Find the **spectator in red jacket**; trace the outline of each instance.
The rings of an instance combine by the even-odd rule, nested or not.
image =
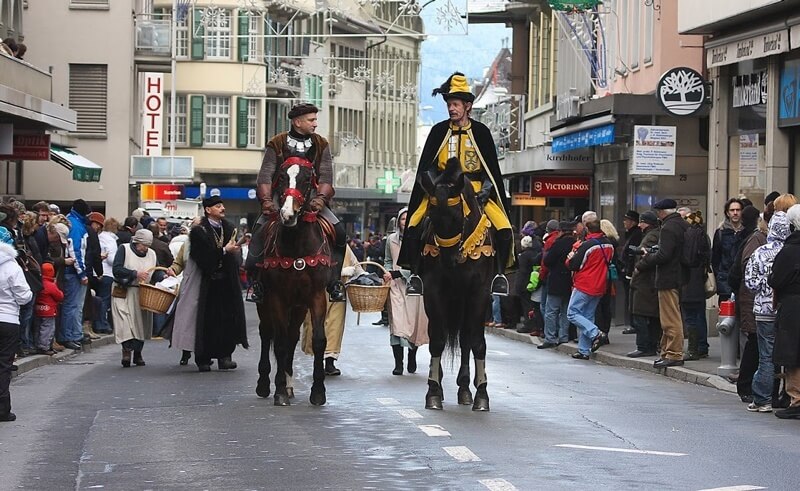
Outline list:
[[[35,315],[37,319],[35,336],[36,342],[37,353],[53,356],[56,352],[51,347],[54,338],[56,317],[58,312],[58,305],[63,301],[64,295],[55,282],[55,271],[52,263],[43,263],[41,267],[43,283],[43,288],[38,294],[36,298],[35,309]]]
[[[574,253],[568,259],[568,268],[574,272],[573,281],[573,288],[567,311],[567,317],[570,322],[576,325],[579,335],[578,352],[574,353],[572,358],[588,360],[591,352],[596,351],[606,340],[605,334],[601,332],[595,323],[595,311],[600,300],[606,292],[608,284],[608,264],[613,261],[615,252],[614,247],[601,231],[599,219],[586,222],[586,235],[585,239]]]

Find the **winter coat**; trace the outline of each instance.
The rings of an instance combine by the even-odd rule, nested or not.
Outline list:
[[[72,247],[74,253],[69,255],[75,258],[75,263],[71,266],[66,266],[66,273],[76,274],[82,279],[87,278],[87,273],[85,260],[88,238],[86,217],[81,215],[77,211],[72,210],[67,217],[70,223],[69,239],[70,243],[67,247]]]
[[[738,320],[740,331],[747,334],[755,334],[757,329],[755,317],[753,310],[755,294],[746,287],[742,279],[738,280],[739,286],[736,292],[735,303],[736,315]],[[745,267],[748,261],[757,248],[766,244],[766,235],[757,229],[742,243],[737,257],[739,264],[735,264],[731,269],[729,279],[732,278],[731,285],[736,279],[736,275],[743,276]]]
[[[35,316],[43,318],[56,317],[58,312],[58,305],[64,300],[64,294],[57,286],[53,278],[43,278],[43,289],[37,294],[35,306]]]
[[[163,241],[159,240],[159,241],[154,240],[149,247],[156,253],[157,261],[157,266],[162,267],[169,267],[173,263],[174,259],[173,255],[168,244]]]
[[[651,317],[659,317],[659,311],[658,292],[655,286],[655,268],[642,270],[635,267],[645,257],[641,255],[636,255],[637,260],[631,280],[630,285],[632,293],[632,314]],[[646,231],[639,245],[647,250],[651,247],[659,243],[660,233],[660,229],[655,226],[651,226]]]
[[[19,325],[19,306],[28,304],[33,299],[33,294],[25,278],[23,270],[17,261],[17,250],[12,246],[4,243],[0,243],[0,322],[2,322]]]
[[[601,296],[606,293],[608,286],[608,262],[613,261],[615,252],[613,244],[608,240],[602,232],[588,234],[585,241],[580,245],[574,255],[568,261],[568,268],[574,272],[573,279],[573,287],[585,294],[592,296]]]
[[[800,367],[800,323],[796,321],[800,316],[800,231],[795,231],[786,240],[782,249],[775,257],[772,269],[772,273],[768,279],[768,284],[774,289],[778,305],[777,314],[776,333],[773,352],[773,363],[787,367]]]
[[[98,235],[100,245],[101,253],[106,255],[105,259],[102,258],[103,276],[113,277],[113,264],[115,255],[118,248],[118,242],[117,244],[118,236],[112,232],[104,231]]]
[[[558,232],[552,232],[545,237],[543,243],[542,252],[542,256],[540,274],[540,281],[546,281],[549,273],[549,268],[544,262],[544,258],[553,245],[556,241],[562,235]]]
[[[513,294],[521,297],[531,295],[527,290],[527,287],[533,267],[537,265],[541,256],[541,244],[534,238],[534,246],[529,248],[522,249],[517,258],[517,269],[514,283]],[[536,245],[540,246],[537,251]]]
[[[655,269],[655,287],[659,290],[672,290],[681,288],[685,279],[688,279],[688,274],[684,272],[680,261],[684,240],[684,234],[689,225],[678,213],[671,213],[662,220],[661,230],[659,240],[659,250],[655,253],[645,255],[636,267],[641,270]]]
[[[742,229],[735,230],[727,218],[715,232],[712,247],[712,268],[715,274],[718,293],[722,295],[729,295],[732,291],[728,283],[728,275],[739,247],[742,242]]]
[[[773,291],[768,282],[768,276],[772,273],[774,260],[782,248],[786,239],[790,233],[789,222],[785,212],[775,212],[769,223],[769,230],[766,244],[757,248],[746,264],[744,278],[746,287],[755,293],[753,311],[756,321],[763,321],[767,322],[774,321],[776,314],[773,304]]]
[[[697,267],[685,269],[688,273],[688,279],[682,289],[680,299],[681,303],[696,303],[700,302],[705,303],[706,299],[705,290],[705,282],[710,269],[710,257],[704,263]],[[703,234],[706,244],[706,250],[710,250],[711,246],[711,242],[707,234]]]
[[[639,258],[635,250],[639,248],[644,236],[644,234],[637,224],[636,226],[625,232],[625,238],[618,255],[619,263],[623,266],[620,275],[630,277],[633,273],[635,264]]]
[[[543,264],[548,270],[548,296],[552,295],[567,298],[570,296],[572,289],[572,275],[565,263],[567,257],[571,250],[576,238],[571,234],[566,234],[557,238],[544,256],[543,260]]]

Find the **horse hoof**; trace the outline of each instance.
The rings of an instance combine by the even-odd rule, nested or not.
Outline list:
[[[256,393],[259,397],[264,398],[265,398],[269,397],[270,393],[270,388],[268,383],[265,387],[260,384],[256,386]]]
[[[467,389],[460,389],[458,392],[458,405],[473,405],[473,398],[471,392]]]
[[[290,400],[295,398],[294,391],[292,387],[287,387],[287,394]]]
[[[310,398],[310,402],[312,405],[319,406],[325,405],[326,401],[326,395],[324,390],[320,391],[312,391]]]
[[[426,401],[425,408],[433,410],[443,410],[442,396],[427,396]]]
[[[291,404],[290,403],[288,395],[284,394],[275,394],[274,399],[274,405],[277,406],[288,406]]]
[[[489,403],[489,399],[479,398],[475,400],[475,401],[472,408],[473,411],[479,411],[486,412],[490,411]]]

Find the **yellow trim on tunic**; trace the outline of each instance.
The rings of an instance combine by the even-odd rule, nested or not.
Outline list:
[[[451,123],[443,141],[437,153],[438,157],[437,166],[440,171],[445,169],[448,159],[454,156],[461,162],[462,170],[465,174],[476,174],[485,173],[494,185],[495,191],[499,189],[487,167],[486,169],[485,161],[478,148],[473,143],[474,139],[470,123],[463,127],[457,127]],[[496,230],[511,229],[511,225],[502,205],[490,199],[484,207],[484,212]],[[422,197],[421,203],[409,219],[409,226],[417,226],[426,215],[430,199],[427,195]],[[481,181],[470,181],[476,194],[481,188]],[[453,135],[453,131],[462,131],[461,135]]]

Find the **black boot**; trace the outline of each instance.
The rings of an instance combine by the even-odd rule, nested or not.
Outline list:
[[[334,264],[331,268],[331,279],[328,285],[327,290],[329,294],[329,300],[332,302],[346,302],[344,286],[341,280],[341,273],[346,251],[346,234],[343,223],[340,222],[334,225],[335,235],[336,233],[335,243],[331,249],[332,260]]]
[[[512,242],[511,229],[504,229],[496,232],[495,237],[495,253],[497,273],[492,281],[490,290],[491,294],[503,296],[507,296],[510,291],[509,283],[504,273],[509,256],[511,252]]]
[[[395,367],[391,374],[396,375],[402,375],[404,370],[403,363],[404,354],[403,353],[403,347],[400,345],[392,345],[392,347],[395,363]]]
[[[179,362],[181,366],[186,366],[191,357],[192,352],[187,350],[182,350],[182,356]]]
[[[334,364],[335,360],[331,357],[327,357],[329,358],[325,358],[325,366],[324,371],[327,376],[337,376],[341,374],[341,372]]]
[[[411,275],[408,280],[406,291],[406,296],[419,296],[423,294],[424,289],[422,279],[418,276],[419,268],[419,264],[421,257],[421,253],[418,227],[408,227],[404,233],[403,238],[403,244],[408,250]]]
[[[261,215],[254,226],[251,236],[251,240],[249,245],[248,252],[244,267],[249,277],[255,278],[256,274],[258,268],[256,264],[263,261],[263,254],[264,256],[266,225],[268,220],[265,216]]]
[[[408,373],[413,374],[416,372],[417,366],[416,356],[417,352],[417,347],[413,347],[408,349],[408,354],[407,369]]]

